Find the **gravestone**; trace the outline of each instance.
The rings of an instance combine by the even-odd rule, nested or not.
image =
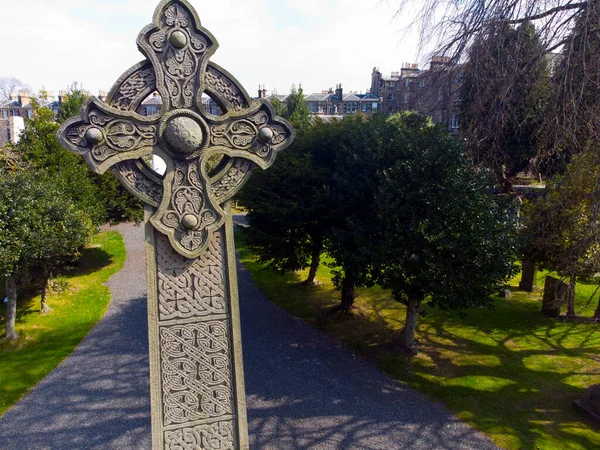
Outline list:
[[[600,385],[593,385],[586,390],[582,399],[574,401],[575,405],[579,407],[597,421],[600,421]]]
[[[533,286],[534,288],[537,273],[537,269],[535,265],[532,261],[526,259],[522,261],[522,273],[521,280],[519,284],[519,288],[527,292],[533,292]]]
[[[273,164],[278,152],[291,144],[295,130],[277,115],[266,100],[252,100],[236,79],[224,69],[209,60],[218,47],[215,37],[202,27],[197,13],[186,0],[164,0],[157,7],[152,24],[144,28],[136,43],[146,59],[127,70],[117,81],[104,102],[92,97],[83,106],[80,117],[72,118],[61,126],[58,136],[64,146],[84,158],[92,170],[100,174],[111,169],[127,189],[145,203],[146,221],[148,310],[153,449],[248,449],[248,444],[235,256],[230,201],[248,179],[255,167],[266,169]],[[135,114],[142,101],[157,90],[164,102],[160,114],[147,117]],[[152,171],[145,161],[156,154],[166,162],[166,174],[161,176]],[[203,93],[213,99],[223,113],[220,117],[209,114],[203,106]]]
[[[569,285],[551,276],[547,276],[545,282],[542,309],[542,313],[553,318],[558,318],[563,304],[567,303],[571,293]]]

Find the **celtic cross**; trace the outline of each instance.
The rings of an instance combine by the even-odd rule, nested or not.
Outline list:
[[[244,449],[248,446],[233,230],[229,202],[245,183],[256,166],[266,169],[272,165],[278,152],[291,144],[295,131],[286,121],[276,116],[271,105],[263,100],[252,100],[234,77],[209,60],[219,45],[213,35],[201,26],[197,13],[186,0],[163,0],[156,9],[153,23],[142,30],[136,43],[146,59],[124,73],[110,91],[105,102],[91,97],[83,106],[80,117],[70,119],[61,126],[57,137],[66,148],[83,156],[90,168],[101,175],[110,168],[127,189],[146,204],[147,270],[153,449]],[[160,114],[145,117],[136,112],[143,101],[158,90],[163,102]],[[152,155],[160,156],[167,165],[165,176],[158,175],[145,162]],[[215,100],[222,115],[212,115],[204,108],[203,95]]]

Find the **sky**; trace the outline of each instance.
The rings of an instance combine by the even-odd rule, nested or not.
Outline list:
[[[342,82],[345,91],[365,92],[370,86],[372,69],[377,66],[384,74],[399,70],[404,62],[418,62],[416,33],[405,32],[409,17],[394,17],[394,0],[189,0],[198,12],[203,26],[214,34],[221,45],[211,59],[234,75],[252,96],[257,95],[258,85],[265,85],[268,92],[288,93],[292,85],[302,83],[305,93],[320,92]],[[139,31],[150,22],[159,0],[0,0],[0,28],[4,37],[0,42],[0,76],[16,77],[37,92],[42,88],[55,92],[66,89],[72,82],[79,82],[95,96],[99,90],[107,91],[123,72],[143,58],[135,43]]]

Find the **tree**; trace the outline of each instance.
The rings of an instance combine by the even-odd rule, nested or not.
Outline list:
[[[39,172],[29,171],[20,171],[0,176],[0,279],[6,280],[7,292],[9,299],[6,336],[10,339],[16,339],[15,322],[17,297],[16,282],[19,273],[27,269],[38,268],[42,270],[42,291],[41,312],[46,313],[51,310],[46,303],[46,288],[50,274],[62,266],[75,260],[79,255],[80,250],[87,244],[94,230],[91,220],[70,201],[69,197],[58,189],[52,179]]]
[[[283,105],[281,101],[277,96],[277,91],[275,90],[272,92],[271,103],[277,116],[282,117],[284,113]]]
[[[496,174],[500,184],[507,193],[512,190],[512,179],[521,171],[528,167],[538,151],[539,129],[548,99],[549,75],[545,58],[538,58],[542,51],[534,25],[525,22],[516,28],[503,23],[494,25],[477,37],[469,52],[469,59],[464,68],[464,82],[461,89],[463,134],[467,141],[468,149],[475,162],[491,168]]]
[[[81,157],[71,153],[58,142],[56,135],[59,125],[55,120],[54,113],[48,108],[42,107],[35,98],[32,102],[34,110],[33,118],[28,119],[20,140],[14,147],[24,161],[43,170],[54,178],[60,189],[74,201],[78,208],[84,210],[98,226],[108,221],[115,223],[127,221],[141,221],[143,217],[143,208],[141,202],[132,196],[118,181],[114,175],[110,172],[100,176],[90,171]],[[85,93],[74,89],[66,97],[59,114],[65,115],[80,109]]]
[[[555,171],[561,172],[572,155],[589,151],[600,152],[600,98],[597,94],[600,90],[600,2],[593,0],[588,9],[579,13],[576,18],[575,26],[567,39],[553,77],[553,88],[557,100],[551,104],[546,113],[546,119],[543,129],[543,155],[552,162],[559,163]]]
[[[74,203],[88,214],[96,225],[103,224],[106,220],[107,216],[101,193],[96,185],[91,179],[89,171],[79,156],[71,153],[60,145],[56,137],[59,125],[55,120],[54,113],[48,108],[42,107],[38,101],[33,98],[32,103],[34,113],[32,118],[27,120],[25,128],[18,143],[14,147],[25,161],[42,170],[49,176],[53,178],[62,191],[71,198]]]
[[[569,138],[570,144],[561,150],[583,148],[588,140],[586,135],[572,132],[572,118],[578,118],[579,127],[594,127],[594,138],[598,138],[598,121],[591,116],[581,99],[587,96],[597,106],[600,101],[597,96],[600,60],[597,43],[600,32],[600,0],[528,0],[518,1],[496,0],[482,1],[476,0],[398,0],[399,14],[408,11],[415,5],[417,11],[413,24],[419,28],[422,46],[432,45],[436,48],[435,55],[450,57],[453,64],[460,64],[478,36],[490,28],[531,23],[535,24],[540,41],[539,54],[530,61],[534,66],[539,59],[546,58],[554,65],[556,59],[552,52],[562,51],[562,64],[570,69],[555,72],[556,86],[563,86],[551,98],[553,106],[545,112],[546,125],[543,134],[551,140],[544,146],[554,159],[566,159],[561,155],[551,151],[557,138]],[[493,47],[495,43],[490,40],[489,45]]]
[[[286,119],[289,120],[296,129],[307,127],[309,125],[310,111],[305,101],[302,86],[300,86],[297,90],[295,85],[293,85],[289,94],[282,112],[282,116]]]
[[[9,101],[11,98],[11,94],[15,94],[19,89],[23,89],[28,88],[25,84],[18,79],[14,77],[0,77],[0,101]]]
[[[77,82],[73,82],[62,99],[57,119],[60,124],[72,117],[78,116],[84,103],[88,97],[88,93]]]
[[[330,157],[333,161],[333,182],[328,191],[328,204],[332,205],[331,214],[335,219],[326,231],[326,249],[332,260],[329,264],[334,275],[333,282],[337,289],[341,291],[340,311],[347,312],[353,308],[356,288],[373,285],[371,273],[372,260],[369,253],[364,251],[376,237],[378,230],[375,224],[375,219],[378,215],[374,202],[373,180],[377,177],[379,151],[385,137],[383,133],[386,129],[386,121],[384,117],[376,117],[369,119],[359,116],[344,118],[340,124],[341,129],[335,151]]]
[[[306,284],[313,284],[319,265],[324,243],[324,234],[333,219],[331,212],[332,206],[327,203],[326,193],[331,181],[333,154],[338,139],[340,127],[338,122],[328,123],[317,121],[309,128],[299,130],[295,143],[279,156],[277,163],[268,171],[256,173],[242,191],[239,198],[243,205],[249,210],[248,217],[251,226],[248,232],[248,243],[262,261],[281,272],[301,270],[310,267]]]
[[[525,224],[524,232],[525,242],[525,250],[532,260],[568,279],[571,292],[567,315],[573,318],[576,314],[574,300],[574,295],[577,278],[589,279],[600,270],[600,232],[599,228],[600,202],[600,193],[597,182],[600,178],[600,158],[597,153],[588,152],[575,156],[564,174],[548,184],[546,196],[533,204],[529,204],[524,210]],[[600,304],[596,313],[600,312]]]
[[[473,167],[465,156],[462,145],[448,136],[444,129],[432,125],[430,120],[412,112],[391,117],[381,143],[381,171],[374,181],[376,195],[375,199],[377,236],[372,241],[366,242],[363,251],[373,263],[375,280],[383,287],[391,290],[394,298],[407,306],[405,326],[401,334],[401,347],[409,351],[415,352],[415,332],[422,306],[426,303],[444,310],[463,310],[471,308],[492,306],[491,295],[498,291],[514,272],[516,230],[508,215],[508,202],[503,196],[493,195],[488,176]]]

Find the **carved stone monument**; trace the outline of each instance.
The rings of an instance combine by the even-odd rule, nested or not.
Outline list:
[[[273,108],[264,100],[252,100],[234,77],[209,59],[219,46],[212,34],[202,27],[196,12],[186,0],[163,0],[156,9],[153,23],[142,30],[136,43],[146,59],[126,71],[112,88],[105,103],[93,97],[86,102],[79,117],[70,119],[58,130],[59,139],[66,148],[83,156],[90,167],[100,175],[110,168],[129,191],[146,204],[147,274],[153,449],[248,449],[248,443],[233,229],[229,202],[244,184],[256,166],[265,169],[272,165],[278,152],[291,144],[295,131],[286,121],[275,116]],[[161,114],[145,117],[135,113],[143,100],[157,90],[163,103]],[[145,163],[151,155],[158,155],[167,163],[164,177],[157,174]],[[210,115],[203,106],[203,94],[214,99],[223,115]]]

